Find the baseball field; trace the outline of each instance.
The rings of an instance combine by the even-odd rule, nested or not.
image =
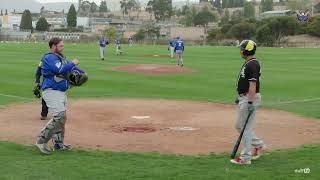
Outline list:
[[[229,162],[230,152],[238,136],[234,128],[236,107],[233,103],[236,96],[235,85],[239,70],[243,62],[239,54],[239,49],[232,47],[186,47],[184,68],[176,67],[176,60],[168,58],[167,46],[147,46],[135,45],[131,47],[123,45],[124,54],[116,57],[113,45],[107,49],[106,61],[100,61],[98,47],[94,44],[66,44],[64,53],[70,59],[79,58],[81,67],[89,74],[89,81],[83,87],[69,89],[68,121],[66,125],[66,142],[76,146],[71,152],[55,152],[50,156],[43,156],[33,144],[39,131],[48,122],[39,120],[41,102],[32,95],[36,68],[43,54],[48,51],[47,44],[32,44],[0,43],[0,50],[0,172],[0,179],[113,179],[181,179],[185,180],[224,179],[320,179],[320,101],[319,70],[320,65],[318,49],[280,48],[258,48],[257,56],[262,66],[262,88],[263,104],[258,113],[256,133],[266,140],[268,150],[261,159],[255,161],[249,166],[236,166]]]

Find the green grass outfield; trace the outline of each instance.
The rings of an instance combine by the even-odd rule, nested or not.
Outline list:
[[[193,157],[189,156],[160,155],[156,153],[139,154],[129,153],[119,153],[76,150],[68,153],[56,153],[51,156],[41,156],[35,147],[28,147],[4,142],[0,142],[0,179],[128,179],[188,179],[192,180],[207,179],[320,179],[320,145],[310,145],[285,151],[275,151],[268,154],[248,167],[238,167],[230,164],[228,154]],[[79,58],[81,67],[89,73],[89,81],[84,87],[71,89],[68,94],[70,98],[121,97],[178,99],[224,103],[232,103],[236,97],[235,86],[237,75],[243,62],[240,57],[238,48],[204,47],[186,47],[185,60],[185,65],[197,71],[197,73],[157,76],[152,76],[112,71],[111,67],[132,64],[176,64],[173,59],[158,57],[145,57],[145,55],[161,54],[168,54],[166,46],[140,46],[136,45],[132,47],[123,46],[125,54],[121,56],[114,55],[114,44],[109,48],[105,62],[100,62],[98,48],[93,44],[84,44],[78,45],[66,44],[65,54],[70,58]],[[262,68],[262,90],[264,107],[280,109],[320,120],[320,88],[319,81],[320,73],[319,69],[320,65],[318,49],[258,48],[257,57],[261,60]],[[34,100],[32,92],[36,67],[41,57],[47,50],[47,44],[11,44],[0,44],[0,105],[5,106],[11,103],[29,102]],[[294,173],[294,169],[311,168],[311,174]]]

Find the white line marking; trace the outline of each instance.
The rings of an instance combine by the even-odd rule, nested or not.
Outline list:
[[[199,130],[199,128],[187,127],[169,127],[170,130],[181,131],[190,131]]]
[[[136,119],[147,119],[151,117],[149,116],[131,116],[131,118]]]
[[[313,98],[309,99],[305,99],[297,100],[287,101],[272,103],[266,103],[266,104],[270,105],[274,105],[289,104],[296,103],[305,102],[309,102],[316,101],[320,100],[320,98]]]
[[[13,95],[5,94],[0,93],[0,96],[8,97],[20,99],[31,100],[33,100],[33,98],[29,98],[18,96]]]

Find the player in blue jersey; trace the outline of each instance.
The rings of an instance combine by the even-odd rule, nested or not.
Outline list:
[[[99,40],[100,52],[100,56],[101,60],[104,60],[105,53],[105,49],[108,44],[109,44],[108,40],[106,40],[104,36],[101,36]]]
[[[120,55],[124,52],[121,51],[121,43],[120,39],[116,39],[115,41],[116,51],[116,55]]]
[[[176,54],[177,61],[177,65],[183,67],[184,63],[183,65],[183,53],[185,49],[184,43],[180,37],[177,37],[177,39],[175,43],[175,46],[174,51]]]

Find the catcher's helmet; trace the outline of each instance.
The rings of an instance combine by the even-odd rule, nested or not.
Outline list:
[[[87,74],[82,70],[77,67],[74,67],[72,71],[70,71],[72,72],[67,74],[67,78],[70,84],[70,85],[75,86],[80,86],[87,82],[88,78]]]
[[[243,55],[246,56],[254,55],[256,50],[257,46],[255,42],[251,40],[243,40],[240,44],[240,48],[242,52],[243,50]]]

